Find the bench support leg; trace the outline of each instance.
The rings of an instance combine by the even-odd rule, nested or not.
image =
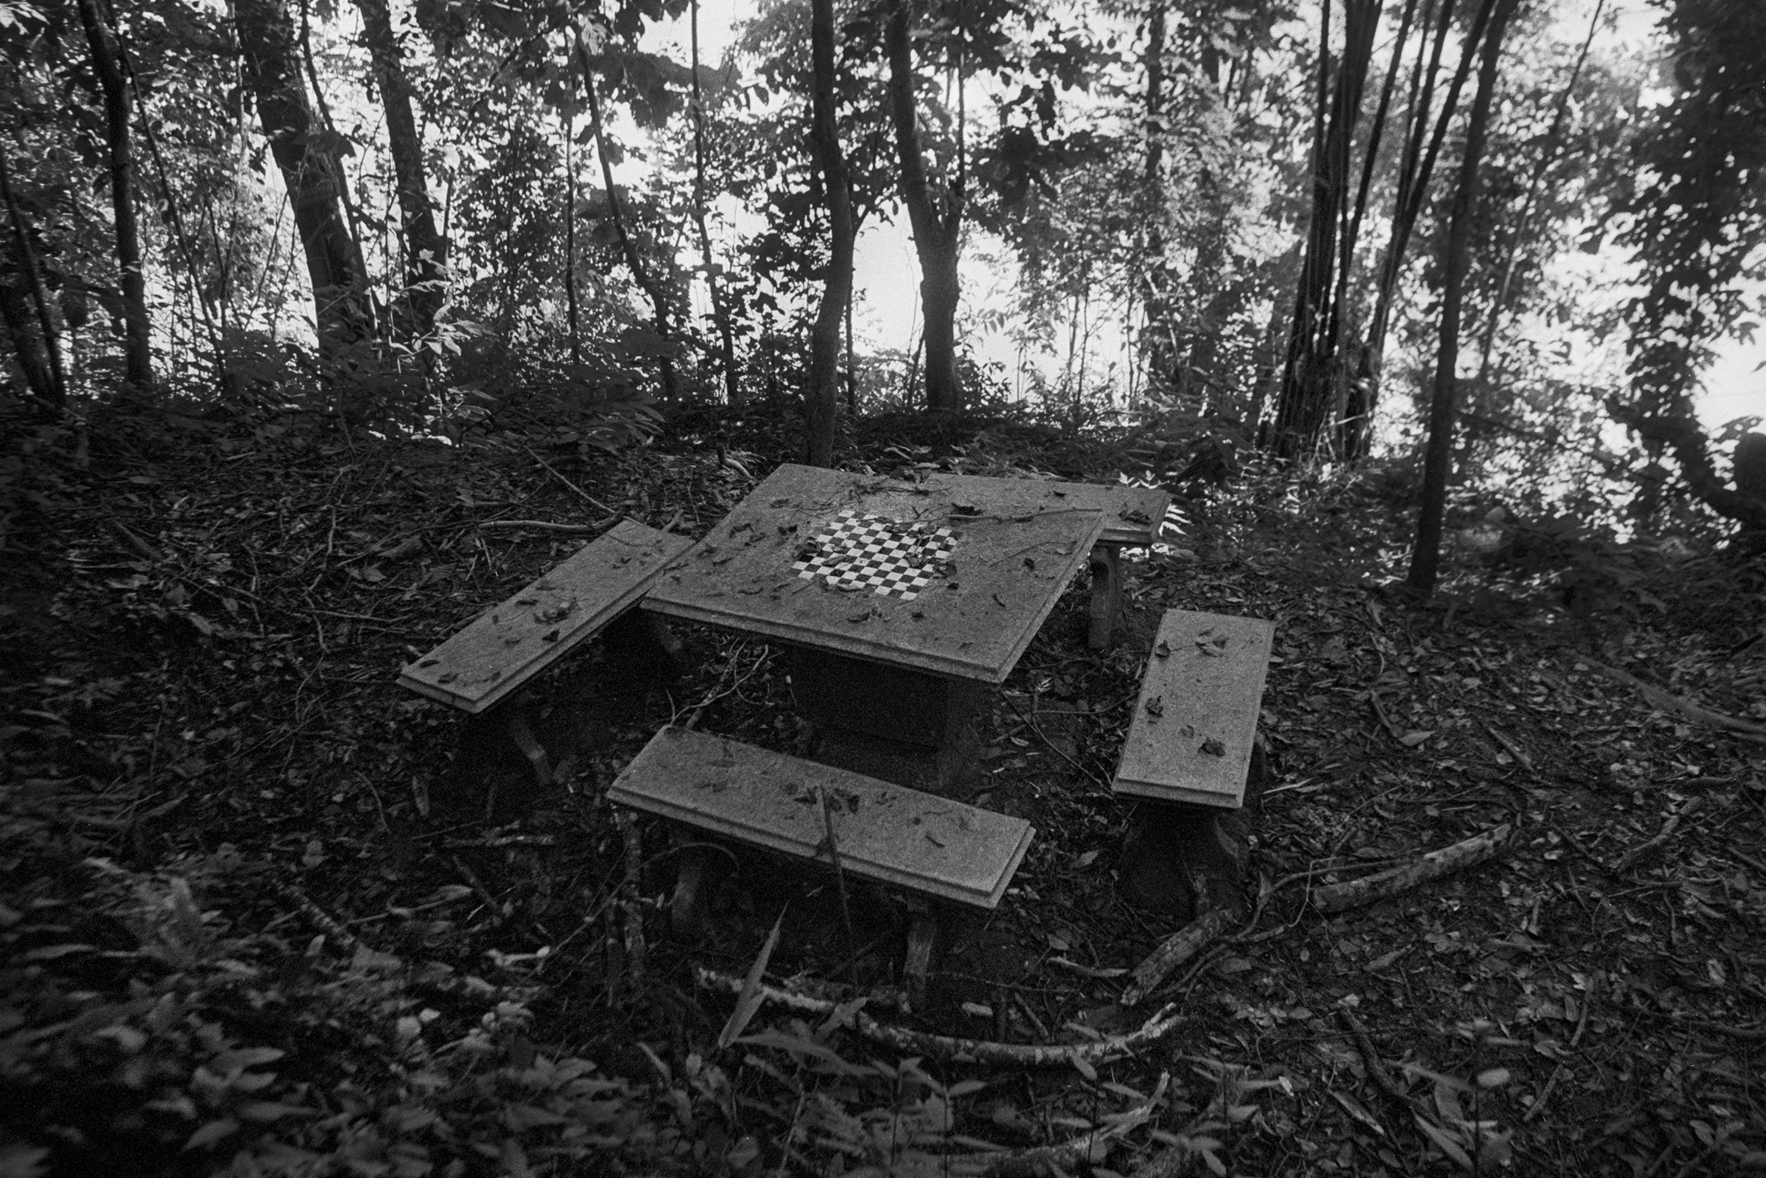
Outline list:
[[[797,708],[820,732],[816,759],[898,784],[947,796],[960,796],[973,788],[980,741],[974,718],[984,697],[980,685],[792,647],[789,665]]]
[[[1100,544],[1093,547],[1089,560],[1091,578],[1088,637],[1088,648],[1095,651],[1104,651],[1110,646],[1121,609],[1123,584],[1119,546],[1112,544]]]
[[[915,913],[908,935],[903,974],[910,1004],[918,1011],[925,1008],[928,981],[932,970],[932,961],[939,930],[939,914],[935,908],[928,908]]]

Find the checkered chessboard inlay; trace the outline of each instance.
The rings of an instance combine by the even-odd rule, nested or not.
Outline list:
[[[868,590],[875,594],[911,600],[939,574],[939,566],[950,559],[956,547],[956,537],[951,528],[898,521],[848,510],[841,513],[812,542],[791,568],[803,579],[824,578],[832,588],[850,591]]]

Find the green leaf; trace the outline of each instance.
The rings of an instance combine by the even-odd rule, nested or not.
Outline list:
[[[223,1139],[237,1131],[241,1126],[235,1118],[227,1117],[209,1122],[195,1131],[182,1148],[188,1150],[205,1148]]]
[[[719,1050],[725,1049],[742,1035],[762,1004],[763,997],[760,991],[761,980],[771,956],[778,943],[784,912],[782,908],[759,953],[749,969],[735,1007],[720,1033],[717,1044]]]

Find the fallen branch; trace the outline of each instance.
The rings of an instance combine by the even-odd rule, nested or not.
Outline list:
[[[1666,713],[1679,715],[1684,719],[1738,735],[1751,740],[1766,742],[1766,726],[1704,708],[1645,681],[1621,669],[1608,666],[1584,655],[1583,661],[1610,678],[1635,688],[1653,708]]]
[[[1616,862],[1613,869],[1616,874],[1626,872],[1659,851],[1675,834],[1683,818],[1693,813],[1699,808],[1702,799],[1694,797],[1667,818],[1656,835],[1628,851]]]
[[[476,526],[481,529],[517,528],[578,534],[598,533],[604,530],[614,521],[610,519],[588,524],[575,524],[527,519],[497,520],[478,521]]]
[[[1121,1006],[1130,1007],[1138,1004],[1173,971],[1190,959],[1225,929],[1230,922],[1230,916],[1224,908],[1214,908],[1207,911],[1161,943],[1133,972],[1130,985],[1124,990],[1120,1000]]]
[[[1180,1020],[1167,1005],[1133,1032],[1077,1044],[1008,1044],[912,1031],[880,1022],[859,1009],[853,1016],[853,1027],[861,1036],[906,1054],[1010,1068],[1074,1066],[1082,1070],[1109,1063],[1149,1047],[1169,1033]],[[822,1016],[834,1013],[837,1003],[764,984],[757,990],[764,1000],[799,1013]],[[745,980],[697,965],[694,976],[703,988],[740,995]]]
[[[1429,852],[1411,864],[1343,883],[1314,888],[1311,893],[1312,904],[1324,913],[1335,913],[1395,896],[1421,884],[1491,859],[1504,850],[1513,830],[1511,823],[1505,823],[1496,828],[1437,851]]]

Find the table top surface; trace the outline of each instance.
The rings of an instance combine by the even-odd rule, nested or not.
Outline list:
[[[1088,484],[1032,479],[1008,478],[929,472],[918,485],[990,512],[1012,514],[1034,509],[1097,508],[1105,517],[1100,543],[1145,546],[1155,541],[1171,500],[1167,490],[1130,486],[1126,484]]]
[[[796,644],[963,679],[1002,683],[1091,549],[1106,534],[1106,500],[1058,488],[1107,493],[1111,488],[970,476],[935,476],[922,483],[787,464],[768,477],[694,548],[669,563],[650,589],[643,606],[662,613],[763,635]],[[1120,516],[1124,530],[1135,522]]]

